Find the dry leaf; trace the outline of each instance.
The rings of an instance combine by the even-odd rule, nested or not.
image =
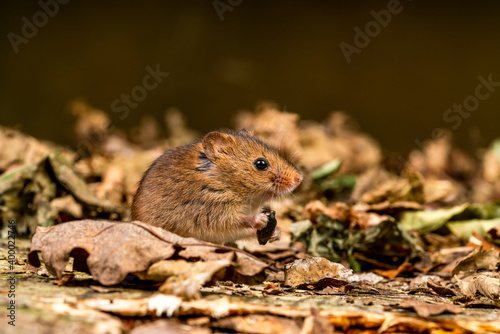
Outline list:
[[[227,260],[212,261],[204,262],[188,262],[184,260],[175,260],[171,261],[161,261],[154,264],[148,269],[146,279],[167,280],[160,286],[159,291],[166,294],[171,294],[183,297],[187,299],[196,299],[200,297],[199,288],[211,280],[218,271],[230,266],[231,262]],[[219,277],[224,277],[224,274],[219,274]]]
[[[482,247],[475,249],[469,254],[460,260],[456,265],[452,272],[453,276],[461,271],[476,271],[479,269],[495,270],[500,258],[500,254],[495,250],[484,251]]]
[[[457,292],[453,289],[443,286],[433,282],[434,281],[430,280],[427,282],[427,286],[431,289],[438,294],[442,296],[456,296],[457,294]]]
[[[347,204],[340,202],[334,203],[332,207],[326,207],[322,202],[318,200],[314,200],[307,204],[304,209],[304,216],[312,222],[316,223],[318,218],[320,214],[324,214],[328,216],[333,220],[337,220],[345,223],[348,219],[350,214],[350,208]]]
[[[297,260],[285,266],[285,279],[284,284],[294,287],[303,287],[309,285],[314,285],[318,287],[325,287],[330,285],[337,286],[341,286],[347,284],[347,280],[352,274],[352,270],[346,268],[340,264],[331,262],[324,258],[318,257],[308,257],[306,258]]]
[[[386,201],[382,202],[369,205],[367,204],[361,203],[354,206],[358,211],[364,210],[365,211],[375,212],[379,214],[386,214],[393,215],[403,211],[421,210],[423,207],[421,204],[413,201],[397,201],[393,202]]]
[[[300,334],[317,334],[330,333],[334,333],[334,326],[330,323],[329,319],[325,317],[320,315],[317,309],[313,308],[311,310],[311,315],[307,317],[304,321]]]
[[[300,334],[300,328],[296,321],[282,317],[270,315],[263,315],[253,314],[246,316],[237,316],[224,318],[214,323],[213,326],[217,328],[221,328],[240,333],[261,333],[265,334],[288,333],[292,334],[295,333]]]
[[[378,274],[388,278],[392,280],[402,273],[409,272],[411,272],[415,270],[415,266],[412,264],[407,262],[403,262],[397,269],[385,270],[375,269],[374,272]]]
[[[14,163],[28,164],[33,163],[38,163],[50,153],[56,150],[64,152],[63,154],[71,160],[75,158],[75,154],[64,148],[51,143],[44,142],[30,136],[17,130],[8,128],[0,125],[0,141],[1,145],[0,160],[0,172],[7,169],[11,165]]]
[[[142,325],[136,327],[130,331],[130,334],[209,334],[213,332],[207,328],[197,327],[190,326],[181,324],[174,320],[161,319],[153,322]]]
[[[463,294],[467,296],[474,296],[478,292],[483,295],[491,299],[498,299],[500,296],[500,281],[498,278],[490,277],[483,275],[473,275],[466,278],[462,280],[456,277],[458,286]]]
[[[62,197],[57,197],[50,202],[51,209],[68,214],[77,219],[82,217],[82,205],[75,201],[75,198],[71,195],[67,195]]]
[[[314,200],[307,204],[304,209],[304,216],[312,222],[316,224],[321,214],[325,215],[331,218],[331,220],[338,221],[348,224],[350,229],[354,229],[365,230],[371,226],[375,226],[384,221],[390,220],[393,218],[386,215],[382,215],[372,212],[367,212],[370,206],[361,204],[360,205],[350,206],[348,204],[341,202],[335,202],[332,206],[326,207],[320,200]]]
[[[96,191],[96,195],[100,198],[104,198],[109,200],[115,204],[119,205],[123,202],[122,200],[124,192],[124,187],[123,182],[125,177],[123,168],[116,165],[111,165],[106,171],[102,177],[102,181]]]
[[[463,312],[463,311],[459,306],[452,304],[438,303],[440,304],[429,304],[421,301],[417,299],[407,299],[399,304],[400,307],[405,308],[411,308],[421,317],[428,317],[432,315],[436,315],[444,313],[450,313],[457,314]]]
[[[83,220],[63,224],[47,228],[39,227],[32,240],[31,250],[28,255],[29,263],[36,267],[40,266],[37,252],[42,252],[42,257],[50,274],[60,278],[70,257],[74,257],[74,270],[90,273],[94,279],[105,285],[112,285],[120,283],[128,274],[143,272],[152,264],[169,258],[179,249],[204,246],[206,253],[222,253],[222,260],[228,260],[227,252],[233,253],[232,268],[228,273],[233,275],[235,279],[255,281],[261,281],[265,278],[264,269],[268,266],[245,252],[201,241],[191,238],[186,239],[159,228],[140,222],[118,222]]]

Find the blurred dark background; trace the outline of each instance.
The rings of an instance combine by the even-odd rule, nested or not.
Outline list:
[[[458,120],[446,122],[443,118],[446,110],[474,95],[481,76],[500,83],[500,1],[467,2],[447,1],[400,1],[386,26],[369,24],[372,36],[368,45],[351,54],[349,64],[339,45],[343,42],[355,47],[356,26],[364,32],[366,24],[375,20],[372,12],[388,11],[388,1],[351,2],[347,1],[127,1],[89,1],[73,0],[61,5],[56,0],[28,1],[11,0],[0,2],[0,30],[3,37],[0,46],[0,124],[16,127],[38,138],[52,140],[66,145],[71,143],[71,127],[73,120],[66,110],[68,103],[76,98],[84,98],[93,106],[110,113],[116,127],[131,128],[143,115],[152,114],[162,123],[166,108],[177,107],[186,115],[189,126],[202,132],[231,126],[231,117],[240,109],[253,109],[259,100],[273,100],[283,109],[299,113],[303,119],[323,120],[332,110],[345,110],[357,119],[362,129],[371,134],[389,150],[402,151],[414,147],[416,139],[421,141],[430,138],[434,129],[458,125]],[[479,129],[484,146],[499,135],[500,86],[493,92],[470,113],[453,132],[458,143],[466,149],[471,143],[471,132],[477,142]],[[157,67],[170,74],[122,119],[112,111],[112,103],[143,82],[148,67]],[[40,25],[35,33],[24,27],[27,21]],[[42,4],[54,12],[54,4],[58,4],[57,13],[45,14]]]

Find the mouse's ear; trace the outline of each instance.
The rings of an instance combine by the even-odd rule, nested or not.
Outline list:
[[[203,138],[202,143],[203,148],[205,153],[210,160],[215,159],[222,154],[229,154],[232,150],[234,146],[234,140],[230,134],[219,132],[210,132]]]

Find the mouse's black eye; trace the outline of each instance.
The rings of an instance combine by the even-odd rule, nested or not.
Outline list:
[[[254,161],[254,165],[257,170],[263,171],[268,169],[269,168],[269,164],[267,160],[264,158],[259,158]]]

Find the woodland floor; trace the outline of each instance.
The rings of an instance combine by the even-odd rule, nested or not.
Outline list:
[[[500,333],[500,140],[469,154],[453,146],[452,132],[428,141],[424,146],[404,155],[384,151],[373,138],[357,129],[355,121],[343,113],[334,113],[324,123],[304,122],[296,114],[280,112],[267,103],[254,112],[239,113],[236,126],[250,129],[265,141],[296,154],[305,179],[294,195],[273,205],[283,235],[282,241],[261,246],[254,242],[237,242],[238,249],[180,237],[143,223],[129,221],[131,199],[143,172],[163,150],[190,142],[199,136],[185,126],[181,113],[171,111],[165,115],[168,136],[162,136],[158,122],[146,117],[134,131],[112,130],[109,118],[104,112],[75,101],[77,150],[73,150],[37,140],[16,130],[0,127],[0,142],[9,144],[0,154],[0,212],[3,238],[0,242],[0,293],[2,333],[263,333]]]

